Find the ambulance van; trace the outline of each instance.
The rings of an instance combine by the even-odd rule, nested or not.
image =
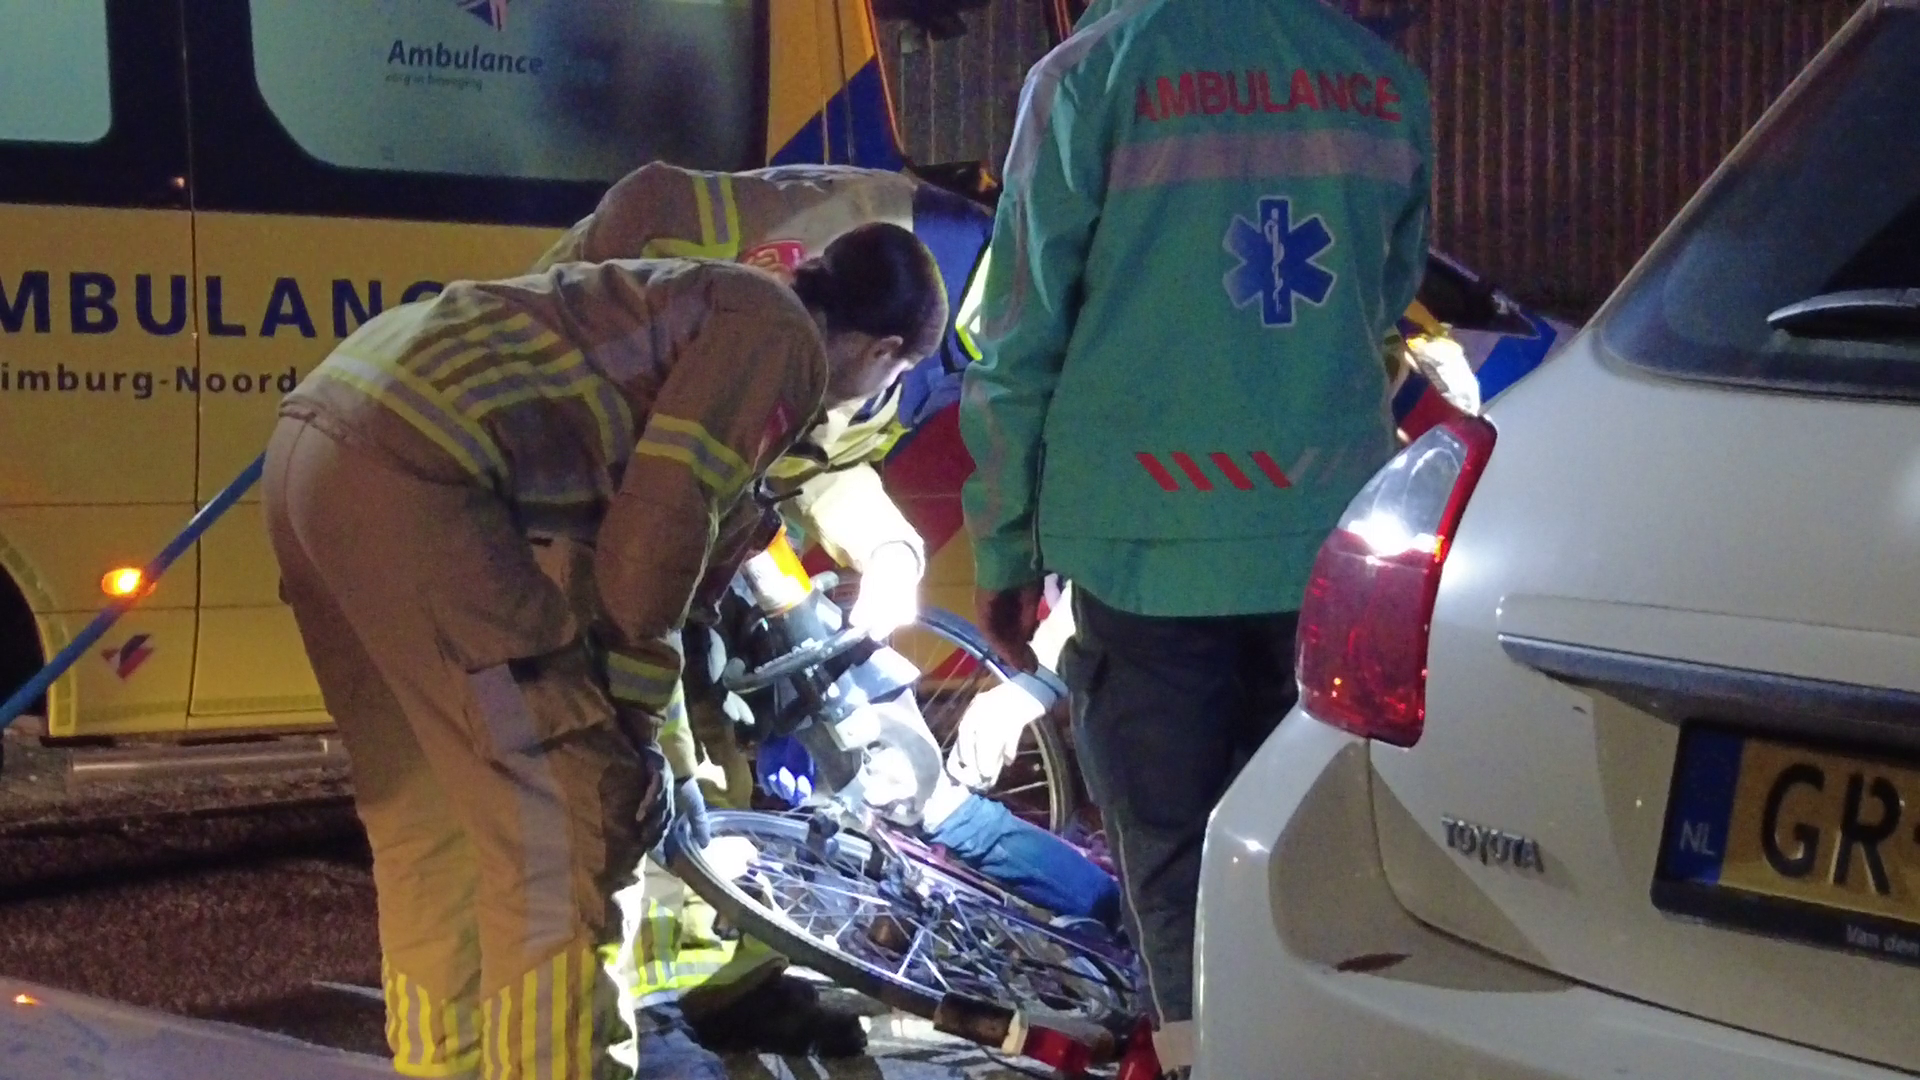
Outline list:
[[[352,330],[383,308],[434,294],[448,280],[519,274],[617,178],[650,159],[715,170],[804,161],[901,167],[865,0],[0,0],[0,697],[22,684],[263,449],[280,397]],[[49,694],[43,707],[51,739],[199,738],[323,729],[329,724],[288,608],[281,602],[256,490],[227,514]]]

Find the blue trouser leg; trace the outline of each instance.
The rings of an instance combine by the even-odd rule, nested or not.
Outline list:
[[[1118,919],[1120,900],[1118,886],[1111,876],[1064,840],[1013,815],[1005,806],[977,794],[969,796],[938,828],[928,832],[929,839],[951,850],[960,860],[1023,899],[1056,914],[1091,917],[1111,927]]]
[[[1192,1019],[1192,951],[1202,846],[1209,813],[1244,763],[1290,709],[1294,699],[1293,646],[1296,617],[1293,613],[1189,618],[1147,617],[1110,608],[1077,585],[1074,591],[1075,635],[1062,654],[1061,675],[1072,691],[1074,731],[1084,773],[1119,860],[1128,920],[1148,973],[1156,1018],[1162,1026]]]

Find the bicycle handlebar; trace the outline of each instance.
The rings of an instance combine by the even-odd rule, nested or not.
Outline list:
[[[722,682],[729,691],[745,693],[768,686],[822,664],[850,650],[870,637],[864,628],[849,627],[839,631],[823,641],[801,647],[750,672],[736,676],[723,675]]]

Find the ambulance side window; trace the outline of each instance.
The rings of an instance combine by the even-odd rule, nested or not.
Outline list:
[[[304,0],[193,0],[187,18],[199,177],[208,208],[528,225],[571,224],[608,184],[649,159],[720,170],[758,165],[764,146],[765,0]]]
[[[121,207],[183,207],[188,199],[184,89],[180,60],[180,11],[175,0],[0,0],[0,203]]]
[[[0,25],[8,29],[0,38],[0,138],[9,141],[89,144],[106,137],[111,123],[110,91],[105,0],[72,0],[50,5],[41,0],[0,0]]]

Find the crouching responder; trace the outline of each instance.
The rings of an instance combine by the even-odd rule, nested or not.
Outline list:
[[[536,264],[536,272],[563,262],[692,255],[737,260],[786,276],[850,230],[877,221],[910,229],[933,254],[951,298],[961,291],[992,230],[991,214],[969,200],[903,173],[846,166],[782,166],[737,173],[710,172],[651,162],[625,177]],[[914,420],[945,404],[935,383],[949,383],[946,400],[957,398],[957,373],[971,358],[943,323],[935,347],[923,351],[931,379],[900,379],[867,398],[834,404],[768,472],[767,483],[789,524],[860,575],[859,593],[848,619],[881,638],[914,621],[927,558],[921,537],[887,495],[876,467]],[[719,939],[712,931],[712,908],[669,882],[663,868],[648,867],[657,884],[646,904],[649,932],[642,944],[658,950],[639,964],[639,999],[653,1006],[677,1001],[705,1042],[789,1053],[856,1053],[865,1043],[857,1016],[824,1010],[809,983],[778,977],[786,961],[756,941]],[[754,786],[752,767],[736,743],[734,724],[752,716],[716,682],[726,655],[707,625],[688,625],[687,708],[699,747],[726,779],[711,795],[724,805],[747,806]],[[678,776],[695,766],[693,739],[668,739],[663,749]]]
[[[847,233],[787,284],[751,268],[695,258],[576,263],[514,280],[456,283],[436,298],[392,309],[359,328],[286,400],[268,451],[264,493],[270,534],[306,648],[352,761],[358,810],[373,845],[390,1046],[404,1076],[562,1077],[631,1076],[647,1044],[606,969],[619,961],[620,920],[612,899],[664,831],[678,785],[657,747],[676,725],[681,624],[726,519],[736,519],[761,476],[825,407],[869,397],[917,359],[945,321],[945,301],[931,257],[906,230],[879,225]],[[645,1065],[648,1075],[690,1075]]]
[[[856,225],[885,221],[912,230],[934,256],[953,304],[990,237],[992,219],[987,210],[958,195],[901,172],[835,165],[780,166],[738,173],[704,172],[656,162],[641,167],[611,188],[594,212],[569,231],[537,264],[536,270],[564,261],[687,255],[735,259],[785,275]],[[931,411],[924,381],[904,380],[867,399],[832,408],[768,474],[789,521],[841,563],[860,573],[861,588],[849,619],[880,637],[914,621],[926,556],[922,539],[886,494],[875,466],[915,420]],[[937,358],[942,373],[955,376],[969,359],[958,337],[943,330]],[[948,400],[957,400],[957,378],[948,378]]]

